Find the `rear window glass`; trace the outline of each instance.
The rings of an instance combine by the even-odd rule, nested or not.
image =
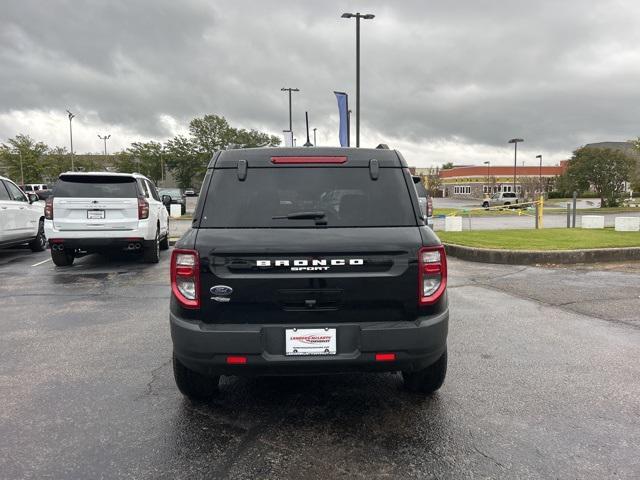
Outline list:
[[[371,180],[368,168],[336,168],[326,167],[316,168],[278,167],[272,168],[249,168],[245,181],[239,181],[236,169],[222,169],[214,170],[202,214],[201,228],[307,228],[416,226],[416,220],[405,179],[401,168],[382,168],[376,181]],[[321,219],[303,218],[304,213],[325,214]],[[326,225],[317,224],[326,221]]]
[[[132,177],[85,175],[78,175],[61,176],[54,189],[54,197],[107,198],[134,198],[138,196],[138,191],[135,179]]]

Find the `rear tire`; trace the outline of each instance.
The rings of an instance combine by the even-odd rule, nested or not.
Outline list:
[[[159,255],[160,247],[159,234],[159,230],[156,230],[155,238],[149,245],[144,247],[143,255],[143,259],[145,263],[158,263],[160,258],[160,253]]]
[[[29,243],[29,246],[32,252],[40,252],[46,250],[46,238],[44,232],[44,221],[42,218],[39,222],[38,230],[36,238]]]
[[[488,209],[489,207],[489,203],[487,202],[483,202],[483,208]]]
[[[402,372],[405,388],[412,392],[425,394],[429,395],[438,390],[443,384],[446,376],[447,366],[447,352],[446,349],[439,359],[431,365],[421,370],[413,372]]]
[[[68,252],[65,250],[55,250],[51,249],[51,254],[53,262],[56,266],[63,267],[70,266],[73,264],[75,257],[73,253]]]
[[[213,377],[207,377],[187,368],[177,359],[174,352],[172,360],[174,376],[177,387],[183,395],[193,400],[209,400],[218,392],[219,376]]]

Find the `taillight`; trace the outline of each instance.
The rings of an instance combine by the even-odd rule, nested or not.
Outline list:
[[[138,200],[138,218],[141,219],[147,219],[149,216],[149,204],[146,199],[139,197]]]
[[[419,250],[419,305],[431,305],[438,301],[446,288],[447,278],[447,273],[446,256],[444,248],[441,244],[440,246],[424,247]]]
[[[49,196],[45,201],[44,214],[45,219],[49,220],[53,220],[53,197]]]
[[[427,202],[427,216],[429,217],[433,216],[433,205],[432,198],[430,197],[428,197]]]
[[[171,283],[172,291],[177,300],[184,308],[197,309],[200,307],[200,286],[199,263],[199,256],[198,252],[194,250],[174,249],[172,253],[171,264]]]

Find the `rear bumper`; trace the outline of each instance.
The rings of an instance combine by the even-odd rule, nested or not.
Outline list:
[[[65,250],[82,250],[89,251],[112,250],[117,250],[121,249],[141,251],[147,244],[142,237],[128,237],[126,238],[96,238],[68,239],[53,238],[49,239],[49,245],[53,248],[61,248]]]
[[[186,367],[206,375],[288,375],[369,371],[410,371],[422,369],[436,361],[446,349],[449,311],[447,310],[437,315],[421,317],[414,322],[388,322],[324,324],[320,325],[266,325],[230,324],[214,325],[180,319],[171,312],[170,317],[171,333],[175,355]],[[337,329],[337,354],[329,356],[285,356],[285,328],[307,328],[328,327]],[[241,355],[247,357],[247,363],[240,365],[227,365],[226,360],[228,355]],[[396,353],[395,361],[380,362],[375,360],[375,353]]]

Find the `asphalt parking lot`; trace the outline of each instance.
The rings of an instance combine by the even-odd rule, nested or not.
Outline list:
[[[168,253],[158,265],[146,265],[125,257],[110,259],[96,255],[81,258],[69,269],[55,269],[47,252],[36,254],[20,249],[0,251],[0,478],[595,478],[640,478],[640,268],[632,265],[547,268],[473,264],[450,259],[450,361],[447,382],[435,396],[425,399],[403,392],[398,374],[246,379],[224,378],[219,397],[210,404],[193,404],[183,398],[174,386],[170,361],[171,344],[168,327]]]

